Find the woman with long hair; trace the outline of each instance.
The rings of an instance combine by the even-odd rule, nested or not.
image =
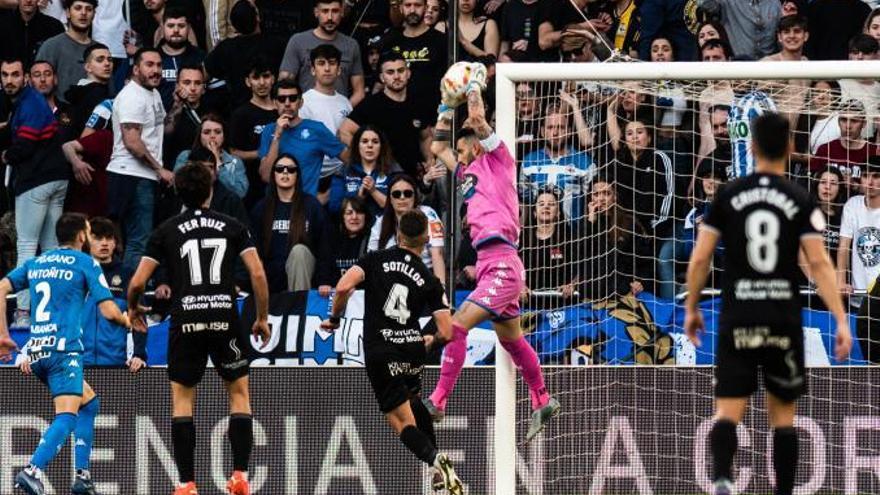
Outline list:
[[[820,210],[826,215],[826,226],[823,232],[825,244],[833,263],[836,264],[836,260],[840,237],[840,231],[844,204],[846,199],[845,178],[838,168],[830,166],[813,174],[812,193]]]
[[[389,248],[396,245],[396,232],[399,219],[405,212],[418,207],[428,217],[429,239],[422,254],[422,260],[444,285],[446,280],[444,254],[444,229],[443,224],[436,212],[428,206],[421,205],[416,181],[407,174],[397,174],[392,177],[389,184],[389,199],[386,203],[383,215],[377,219],[371,230],[368,250],[372,251]]]
[[[477,0],[458,0],[458,53],[457,60],[462,61],[474,61],[489,56],[497,58],[499,54],[501,40],[497,23],[493,19],[486,17],[474,17],[477,10]]]
[[[174,165],[175,172],[187,162],[191,153],[197,150],[209,150],[217,163],[217,178],[231,191],[240,198],[244,198],[248,188],[248,181],[243,160],[229,152],[229,145],[226,140],[227,133],[226,124],[220,116],[214,113],[210,113],[202,117],[202,122],[199,126],[199,131],[191,149],[181,151]]]
[[[342,200],[340,224],[333,237],[333,244],[336,270],[334,274],[332,286],[336,284],[341,276],[367,252],[371,223],[370,213],[363,199],[357,196],[347,197]]]
[[[880,8],[876,8],[872,10],[866,19],[863,29],[863,33],[868,35],[872,37],[880,42]]]
[[[448,8],[448,4],[446,0],[427,0],[425,13],[423,17],[423,22],[430,27],[441,32],[445,33],[447,28],[446,23]]]
[[[266,197],[256,204],[251,214],[255,242],[266,267],[270,292],[277,293],[286,290],[294,291],[307,290],[317,285],[321,295],[329,295],[334,273],[328,222],[322,206],[315,197],[302,191],[299,166],[294,157],[288,154],[282,154],[274,162]]]
[[[246,170],[243,161],[238,157],[230,153],[227,141],[227,128],[223,118],[216,114],[210,113],[202,117],[198,133],[191,149],[182,151],[178,156],[174,167],[175,171],[187,163],[190,154],[197,150],[203,149],[211,152],[217,164],[218,179],[230,190],[240,198],[244,198],[249,186]]]
[[[611,178],[600,176],[593,180],[588,211],[582,237],[584,244],[584,260],[582,278],[585,298],[595,302],[619,295],[637,295],[646,289],[645,282],[653,278],[651,272],[642,268],[640,260],[646,259],[639,239],[644,237],[646,233],[640,222],[618,203],[617,188]]]
[[[526,282],[521,295],[523,302],[527,302],[531,293],[535,291],[559,291],[559,297],[536,300],[536,309],[547,309],[556,308],[570,302],[580,279],[581,243],[576,241],[577,237],[570,223],[566,219],[560,204],[561,191],[551,185],[541,189],[536,197],[535,204],[525,216],[520,238],[520,251],[526,272]]]
[[[344,198],[358,197],[363,200],[372,218],[379,216],[384,210],[387,201],[388,183],[392,174],[403,172],[401,168],[393,161],[390,145],[385,134],[379,129],[372,125],[364,125],[359,128],[352,138],[351,159],[351,164],[345,168],[342,176],[334,177],[333,189],[334,193],[330,203],[330,211],[334,212],[340,209],[337,205]]]

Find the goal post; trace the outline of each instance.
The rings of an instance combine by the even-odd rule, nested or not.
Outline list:
[[[665,111],[658,107],[659,82],[675,81],[686,104],[683,111],[690,111],[695,122],[700,106],[700,99],[706,92],[707,81],[724,82],[740,81],[752,88],[765,88],[776,99],[781,112],[795,113],[800,111],[796,104],[786,100],[797,87],[806,88],[795,98],[806,103],[811,96],[809,81],[853,79],[858,80],[880,80],[880,61],[810,61],[806,62],[685,62],[659,63],[623,62],[603,63],[500,63],[495,66],[495,124],[497,132],[521,166],[523,158],[518,142],[524,122],[518,122],[518,84],[527,83],[533,88],[545,88],[534,96],[539,105],[555,105],[559,88],[565,83],[591,84],[595,87],[607,88],[610,95],[624,90],[626,80],[639,83],[639,90],[650,96],[655,114]],[[508,355],[500,345],[496,344],[495,381],[494,464],[494,494],[503,495],[530,493],[517,480],[517,456],[523,453],[521,442],[528,420],[528,397],[521,379]],[[590,425],[591,417],[573,418],[597,405],[571,404],[582,395],[553,389],[555,375],[581,374],[585,378],[573,381],[587,388],[592,387],[591,372],[605,378],[619,374],[619,380],[633,379],[640,370],[623,368],[634,363],[608,358],[601,364],[620,365],[620,369],[610,366],[567,366],[547,366],[545,373],[551,394],[560,394],[564,414],[555,420],[569,427],[580,424],[585,428],[606,428],[607,425]],[[701,388],[686,391],[711,405],[710,369],[704,359],[700,368],[699,352],[711,354],[713,341],[704,342],[704,350],[694,350],[676,336],[674,352],[698,354],[696,362],[683,359],[688,365],[676,364],[671,372],[675,383]],[[582,452],[556,452],[552,457],[568,462],[567,456],[583,456],[584,469],[596,464],[600,446],[590,445]],[[601,110],[598,122],[586,119],[588,133],[592,133],[591,146],[610,147],[608,136],[603,143],[598,136],[604,133],[607,127]],[[689,151],[672,150],[668,153],[675,168],[677,155],[688,156],[696,163],[700,128],[695,125],[689,131],[688,142],[694,145]],[[560,311],[585,301],[569,299],[561,304],[532,306],[528,311]],[[836,379],[833,373],[817,372],[818,379],[826,386],[810,389],[818,395],[829,390],[828,384]],[[711,411],[698,410],[694,405],[691,410],[680,412],[697,420],[710,420]],[[880,105],[867,109],[867,122],[880,126]],[[613,490],[607,493],[647,493],[637,479],[630,488]],[[684,484],[693,487],[686,493],[697,493],[706,487],[705,480],[689,480]],[[875,375],[858,369],[851,374],[851,380],[862,380]],[[680,209],[671,214],[672,222],[686,222],[685,213]],[[597,398],[613,398],[614,387],[606,388],[604,382],[600,386],[605,388]],[[596,492],[587,480],[579,493],[602,493],[601,486]],[[540,121],[535,121],[531,133],[536,141],[542,132]],[[690,438],[705,436],[706,431],[680,432]],[[641,259],[652,264],[655,273],[660,271],[658,258]],[[575,130],[575,124],[570,124],[570,140],[574,142],[580,137]],[[635,365],[636,368],[670,368],[654,362],[650,365]],[[558,436],[573,435],[571,431],[561,431],[547,428]],[[676,196],[692,196],[691,189],[685,195],[677,185]],[[762,476],[766,481],[769,471],[758,473],[756,467],[754,477]],[[680,202],[690,208],[689,197],[679,197]],[[653,239],[658,251],[661,243],[670,239]],[[763,452],[763,445],[751,445],[752,450]],[[631,395],[637,387],[620,387]],[[801,86],[788,84],[793,80],[806,81]],[[693,176],[697,167],[695,163],[687,167]],[[716,314],[720,306],[716,303],[709,309]],[[564,493],[553,488],[540,493]],[[878,414],[875,404],[869,407],[871,414]],[[852,401],[864,400],[865,395],[858,394]],[[675,473],[679,477],[695,476],[690,473]],[[671,309],[670,321],[674,321],[676,309]],[[664,407],[655,397],[651,404]],[[681,288],[673,279],[672,283],[680,294]],[[740,96],[739,88],[734,88],[735,99]],[[546,364],[542,351],[538,349],[542,362]],[[727,104],[733,109],[737,102],[731,101]],[[843,104],[838,93],[836,105]],[[600,160],[593,156],[593,167]],[[672,298],[668,303],[672,307],[676,306]],[[563,364],[556,359],[550,364]],[[576,478],[577,473],[564,474]],[[518,184],[521,194],[524,184]],[[541,270],[530,266],[527,270]],[[665,492],[654,490],[658,495]],[[634,216],[640,212],[630,211]],[[607,455],[603,448],[601,456]],[[647,435],[647,431],[636,432]],[[618,134],[621,143],[624,138]],[[566,383],[569,377],[562,377]]]

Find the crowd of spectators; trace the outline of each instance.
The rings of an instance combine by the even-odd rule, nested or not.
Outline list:
[[[756,63],[809,60],[874,60],[880,50],[880,12],[861,0],[455,0],[456,29],[450,29],[447,0],[224,0],[206,6],[196,0],[0,0],[0,148],[6,171],[0,210],[14,213],[17,263],[55,246],[54,222],[65,209],[112,220],[115,259],[122,274],[133,271],[155,226],[181,210],[173,189],[173,170],[188,162],[203,163],[216,177],[212,207],[247,223],[269,274],[271,291],[317,289],[323,296],[364,251],[392,246],[397,219],[408,209],[420,207],[430,219],[430,241],[422,258],[441,280],[465,289],[474,279],[474,259],[460,209],[450,209],[450,179],[430,151],[441,77],[452,60],[479,61],[492,71],[496,61],[596,63],[612,59],[647,62],[752,60]],[[524,301],[545,290],[557,293],[555,303],[651,292],[665,298],[674,298],[697,227],[718,187],[731,175],[732,152],[728,124],[740,87],[725,80],[699,86],[657,81],[608,86],[594,83],[521,83],[516,86],[517,141],[524,230],[521,245],[528,273]],[[777,81],[773,94],[796,128],[791,174],[810,186],[830,221],[826,237],[846,288],[866,289],[880,271],[879,177],[868,164],[878,161],[880,82],[873,80]],[[28,301],[20,294],[15,322],[26,324]],[[159,274],[154,282],[157,299],[173,297]],[[490,83],[485,97],[491,113],[495,90]],[[452,261],[447,250],[451,238],[458,253]],[[862,240],[873,231],[871,247]]]

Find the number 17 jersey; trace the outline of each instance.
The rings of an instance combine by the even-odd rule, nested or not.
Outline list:
[[[425,352],[419,321],[426,308],[432,312],[450,309],[441,283],[424,264],[420,257],[396,246],[388,249],[370,252],[361,258],[356,265],[363,270],[365,278],[363,284],[365,301],[364,318],[364,343],[366,359],[396,360],[418,362]]]
[[[157,262],[167,270],[171,288],[173,304],[170,313],[172,327],[181,327],[185,333],[191,332],[236,330],[233,323],[237,321],[236,300],[237,296],[234,272],[235,260],[249,249],[255,249],[247,228],[234,218],[209,210],[196,209],[185,211],[165,221],[152,235],[143,256]]]
[[[821,239],[825,224],[824,216],[804,189],[780,176],[756,173],[731,182],[724,186],[710,207],[701,227],[718,233],[724,248],[724,264],[722,302],[722,310],[719,320],[722,328],[745,325],[784,325],[800,332],[802,307],[799,291],[800,270],[798,259],[801,239],[812,236]]]

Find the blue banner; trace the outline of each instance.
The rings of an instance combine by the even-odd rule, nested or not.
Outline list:
[[[684,309],[681,305],[658,299],[646,292],[636,297],[622,297],[597,304],[586,303],[553,310],[523,311],[523,329],[544,364],[597,364],[620,365],[643,364],[666,365],[713,365],[720,299],[710,299],[701,303],[706,329],[700,348],[695,348],[683,334]],[[329,300],[313,291],[274,295],[270,304],[270,324],[273,332],[268,346],[260,349],[253,340],[255,365],[363,365],[363,301],[360,292],[353,296],[340,330],[332,333],[321,330],[318,324],[327,316]],[[850,359],[839,363],[833,356],[835,323],[827,311],[803,309],[803,321],[807,366],[865,365],[859,346],[854,344]],[[488,322],[469,334],[468,363],[489,364],[494,362],[494,335]],[[149,327],[147,343],[148,365],[167,364],[168,320]],[[27,329],[11,328],[11,336],[21,347],[28,339]],[[253,305],[241,300],[242,322],[250,322],[253,317]],[[456,293],[456,305],[460,304],[469,293],[462,291]],[[855,330],[855,317],[851,315],[851,328]],[[250,323],[244,323],[243,331],[249,331]],[[424,317],[421,324],[427,325],[430,318]]]

